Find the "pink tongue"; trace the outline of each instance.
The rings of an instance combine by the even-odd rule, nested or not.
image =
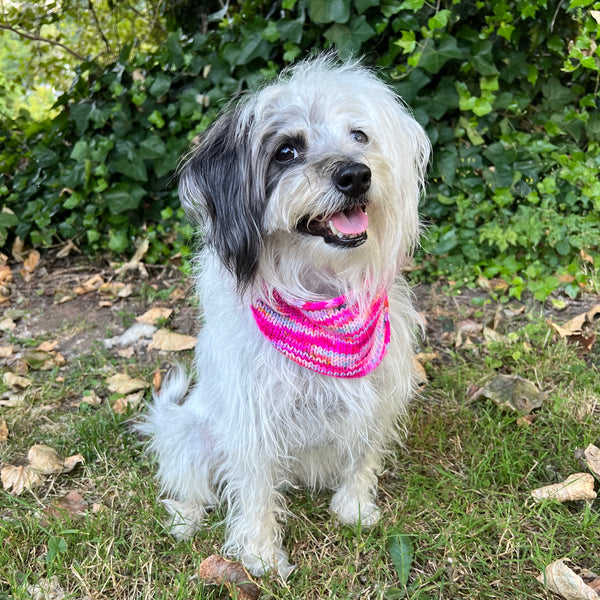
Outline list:
[[[355,207],[336,214],[331,217],[331,221],[337,230],[341,233],[345,235],[361,234],[367,230],[369,222],[368,215],[363,211],[361,207]]]

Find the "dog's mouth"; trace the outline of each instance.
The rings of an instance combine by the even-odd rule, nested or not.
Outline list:
[[[369,223],[369,218],[366,211],[366,205],[356,205],[328,216],[322,216],[312,219],[308,217],[303,218],[297,225],[298,231],[323,238],[326,243],[347,248],[359,246],[367,240],[367,231]]]

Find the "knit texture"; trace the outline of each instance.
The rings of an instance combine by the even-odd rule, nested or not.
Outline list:
[[[275,292],[273,304],[262,301],[255,302],[250,308],[259,329],[277,350],[297,363],[318,373],[341,378],[358,378],[366,375],[377,367],[385,355],[390,338],[390,332],[387,294],[384,292],[374,298],[371,304],[361,311],[358,303],[348,303],[345,296],[325,301],[296,304],[288,303]]]

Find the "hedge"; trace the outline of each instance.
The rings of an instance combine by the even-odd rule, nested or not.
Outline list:
[[[495,278],[515,297],[527,290],[542,299],[560,286],[573,296],[587,285],[600,258],[600,120],[599,113],[600,51],[596,45],[600,16],[600,3],[584,0],[564,2],[508,0],[439,2],[435,7],[420,0],[284,0],[242,2],[209,20],[206,34],[171,31],[155,53],[140,53],[133,44],[123,49],[117,61],[104,67],[89,61],[80,65],[73,85],[57,100],[58,116],[37,123],[27,118],[0,124],[0,196],[5,204],[0,215],[0,243],[7,253],[16,236],[36,247],[48,247],[72,240],[85,252],[130,253],[136,237],[150,239],[149,261],[160,261],[186,248],[189,231],[178,204],[174,174],[179,158],[193,136],[207,127],[227,99],[241,90],[255,89],[277,75],[283,66],[318,49],[334,47],[341,57],[362,55],[404,98],[432,140],[434,153],[427,196],[421,204],[426,233],[416,276],[431,279],[442,277],[462,284]]]

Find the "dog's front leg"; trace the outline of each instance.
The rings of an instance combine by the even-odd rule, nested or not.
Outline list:
[[[253,575],[260,576],[270,569],[275,569],[285,579],[295,567],[289,563],[287,554],[281,545],[283,535],[281,522],[286,512],[283,496],[277,490],[275,486],[274,469],[270,468],[269,462],[265,457],[255,458],[246,457],[240,461],[233,477],[228,480],[225,491],[228,506],[226,541],[223,549],[226,554],[236,556]],[[259,464],[262,470],[256,469]]]
[[[360,459],[354,459],[344,472],[339,486],[332,498],[330,506],[331,511],[341,523],[351,525],[359,523],[363,526],[373,526],[380,520],[380,511],[376,504],[377,472],[380,466],[380,459],[376,453],[370,450],[365,452]]]

